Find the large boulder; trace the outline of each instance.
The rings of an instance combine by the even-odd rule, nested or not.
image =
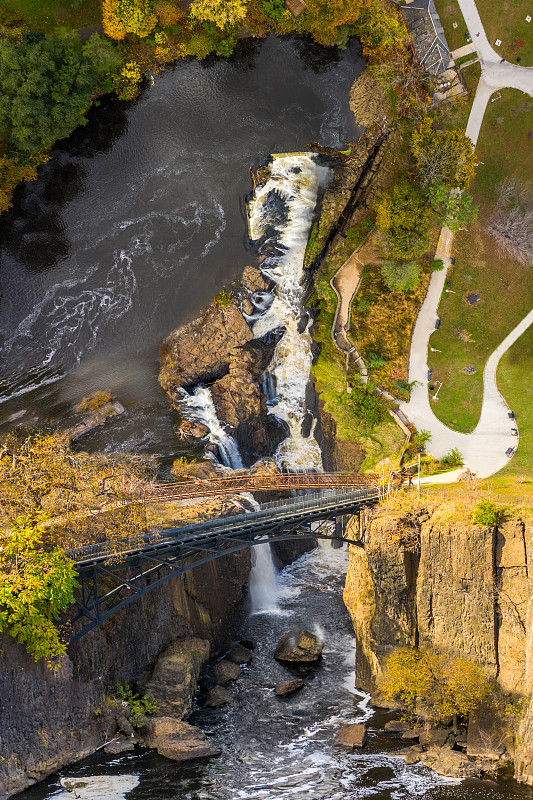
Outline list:
[[[200,639],[186,639],[172,645],[160,655],[152,675],[146,686],[146,694],[154,700],[162,716],[166,715],[181,718],[189,712],[196,692],[198,680],[202,663],[209,658],[209,641]]]
[[[171,717],[155,717],[147,720],[143,728],[145,746],[156,749],[159,754],[172,760],[183,761],[205,757],[216,756],[220,754],[220,748],[206,740],[205,734],[198,728],[182,721]]]
[[[318,660],[322,652],[323,646],[319,641],[317,636],[306,630],[300,630],[295,632],[289,632],[282,637],[278,642],[275,650],[274,657],[279,660],[293,662],[312,662]]]
[[[238,643],[234,643],[225,657],[236,664],[243,664],[247,665],[251,662],[253,655],[251,650]]]
[[[442,748],[446,747],[453,748],[455,744],[455,738],[452,729],[442,728],[437,728],[433,729],[425,730],[419,733],[419,741],[422,746],[428,749],[434,747]]]
[[[480,768],[469,759],[466,755],[461,752],[445,748],[433,748],[420,754],[420,761],[426,766],[443,776],[457,778],[476,777],[480,775]]]
[[[356,747],[363,747],[366,743],[367,739],[366,734],[366,726],[363,724],[356,723],[343,725],[338,732],[335,741],[336,745],[352,750]]]
[[[410,724],[407,722],[399,720],[390,720],[385,724],[384,729],[388,731],[397,732],[403,732],[409,730]]]
[[[208,691],[205,702],[206,706],[215,708],[230,704],[233,698],[230,692],[223,686],[218,685]]]
[[[123,737],[120,737],[111,741],[105,745],[104,750],[105,753],[115,755],[120,754],[124,752],[133,751],[135,747],[135,739]]]
[[[227,659],[223,659],[215,665],[213,672],[216,683],[220,685],[223,685],[231,681],[237,680],[240,676],[241,670],[239,665]]]
[[[268,289],[271,283],[269,279],[263,275],[261,271],[255,267],[247,266],[244,269],[241,281],[242,286],[250,292],[253,293],[259,291],[264,291]]]
[[[162,387],[170,396],[173,401],[179,400],[179,387],[189,387],[202,383],[209,383],[228,373],[232,350],[251,340],[253,335],[251,330],[235,302],[231,303],[225,307],[218,303],[213,303],[194,321],[172,332],[162,345],[160,355],[161,369],[159,379]]]
[[[169,738],[157,748],[158,754],[175,761],[179,762],[202,758],[217,756],[221,755],[221,749],[209,742],[195,739],[186,740]]]
[[[296,678],[296,679],[278,684],[274,688],[275,694],[280,697],[284,697],[294,693],[304,687],[304,681],[300,678]]]
[[[421,745],[414,745],[406,750],[405,755],[405,765],[411,765],[419,762],[421,757],[422,749]]]

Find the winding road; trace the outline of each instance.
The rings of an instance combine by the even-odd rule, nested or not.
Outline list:
[[[471,434],[459,433],[445,426],[433,413],[428,394],[428,371],[427,356],[430,336],[435,329],[438,308],[450,263],[453,234],[445,227],[441,233],[435,257],[443,259],[447,269],[432,274],[428,292],[416,322],[411,343],[409,366],[409,381],[419,381],[412,391],[410,401],[401,405],[401,410],[418,429],[431,431],[432,437],[428,450],[438,459],[456,447],[463,455],[465,466],[482,478],[488,477],[503,468],[508,462],[507,449],[517,447],[518,441],[510,429],[517,427],[515,420],[509,418],[509,407],[497,389],[496,374],[500,358],[533,322],[533,310],[518,324],[491,355],[485,365],[483,379],[484,392],[480,420]],[[459,4],[479,57],[482,72],[466,128],[466,134],[476,145],[487,104],[492,94],[499,89],[514,88],[533,96],[533,68],[520,67],[501,60],[488,41],[474,0],[459,0]]]

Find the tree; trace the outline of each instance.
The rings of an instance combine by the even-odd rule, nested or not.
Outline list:
[[[470,139],[464,135],[463,130],[457,129],[436,133],[433,126],[433,118],[425,115],[412,135],[411,148],[417,163],[418,178],[421,188],[428,193],[432,185],[439,184],[450,190],[456,188],[463,189],[467,187],[470,180],[474,173],[476,157]]]
[[[459,231],[472,221],[476,219],[478,214],[478,207],[472,207],[473,198],[465,192],[451,190],[442,184],[433,184],[429,189],[428,193],[431,206],[438,216],[441,225],[445,225],[454,233]]]
[[[379,0],[368,3],[362,3],[362,9],[355,25],[355,29],[362,42],[364,57],[372,63],[390,63],[398,54],[406,55],[404,44],[406,37],[406,30],[399,11],[394,4],[390,4]]]
[[[381,268],[382,277],[387,287],[393,291],[412,291],[418,286],[420,275],[420,265],[416,262],[404,262],[389,260],[384,263]]]
[[[515,260],[523,264],[533,264],[533,189],[531,185],[517,179],[513,178],[504,180],[498,187],[498,195],[496,209],[488,229],[489,233],[494,237],[501,255]]]
[[[422,714],[434,722],[441,722],[452,716],[467,717],[487,696],[491,690],[491,686],[481,667],[465,658],[449,656],[445,654],[423,649],[400,648],[393,651],[386,660],[383,676],[379,684],[379,689],[389,699],[399,701],[418,714]]]
[[[43,545],[43,530],[39,524],[21,517],[17,520],[9,538],[5,542],[0,552],[0,631],[7,633],[23,645],[36,661],[44,657],[51,668],[53,660],[65,653],[66,644],[54,622],[74,599],[74,589],[76,585],[76,574],[72,560],[68,559],[61,548],[46,550]]]
[[[36,163],[42,163],[47,160],[43,154],[39,154],[39,159],[21,159],[16,156],[0,155],[0,213],[7,210],[10,206],[13,191],[17,184],[24,181],[33,181],[37,176],[37,170]]]
[[[190,17],[201,22],[211,22],[221,29],[241,25],[246,16],[247,6],[249,0],[194,0],[190,8]]]
[[[122,40],[128,33],[144,38],[153,30],[157,23],[157,17],[154,11],[152,0],[103,0],[102,7],[102,20],[104,31],[107,35],[116,40]]]
[[[442,465],[448,467],[454,467],[458,468],[464,465],[464,460],[463,456],[460,451],[456,448],[452,448],[442,459]]]
[[[6,141],[25,154],[38,152],[47,149],[56,139],[66,137],[77,126],[86,122],[84,114],[89,105],[93,89],[97,79],[114,61],[111,55],[112,44],[93,37],[83,46],[77,37],[32,37],[28,35],[21,42],[15,43],[0,38],[0,128]]]
[[[384,235],[384,252],[390,258],[401,261],[411,261],[419,257],[425,250],[429,244],[428,231],[430,220],[430,212],[425,199],[417,190],[406,183],[397,183],[390,190],[381,194],[374,206],[376,213],[376,224]]]

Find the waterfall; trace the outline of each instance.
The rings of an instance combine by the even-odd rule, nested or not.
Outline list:
[[[253,323],[253,334],[259,338],[274,329],[284,327],[285,332],[275,349],[270,367],[275,379],[277,402],[269,411],[286,422],[291,435],[279,445],[274,457],[279,466],[301,471],[322,470],[322,461],[320,449],[313,435],[314,427],[308,437],[302,436],[302,423],[307,412],[306,393],[312,362],[310,323],[302,333],[298,329],[304,294],[304,256],[320,184],[330,175],[328,168],[318,166],[311,155],[301,154],[274,157],[270,165],[270,175],[265,184],[257,189],[249,205],[250,234],[264,258],[260,269],[276,283],[274,301],[260,318]]]
[[[252,568],[249,579],[249,589],[251,601],[251,610],[253,614],[278,612],[278,587],[275,567],[273,561],[270,542],[252,547]]]
[[[180,406],[185,416],[192,421],[205,425],[209,430],[207,437],[210,443],[217,446],[220,461],[224,466],[234,469],[244,468],[237,444],[234,438],[227,434],[217,416],[210,390],[204,386],[198,386],[191,395],[183,391]]]

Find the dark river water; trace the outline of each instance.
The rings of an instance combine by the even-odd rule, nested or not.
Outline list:
[[[91,800],[120,800],[125,796],[117,781],[128,781],[131,788],[125,795],[126,800],[354,800],[361,797],[376,800],[398,800],[423,797],[434,800],[531,800],[531,790],[514,782],[464,782],[440,777],[421,765],[407,766],[393,752],[402,745],[398,734],[388,734],[381,729],[387,717],[372,716],[367,697],[354,690],[354,642],[352,625],[341,600],[348,555],[324,542],[317,549],[288,568],[277,579],[277,612],[251,615],[244,614],[236,635],[256,642],[253,661],[233,688],[233,705],[222,709],[195,708],[190,719],[222,748],[221,757],[184,766],[162,758],[153,751],[141,751],[116,757],[100,754],[62,771],[62,777],[111,776],[104,794],[82,795]],[[298,674],[273,660],[273,654],[278,637],[294,627],[307,627],[324,639],[323,661],[304,675],[305,686],[299,693],[284,699],[276,698],[271,687]],[[367,720],[370,741],[363,751],[350,753],[335,748],[333,740],[341,723]],[[23,793],[20,800],[47,800],[52,797],[73,798],[63,793],[57,776]]]
[[[113,391],[128,409],[126,415],[84,439],[84,446],[105,449],[137,450],[172,457],[178,447],[166,401],[157,388],[157,352],[162,339],[174,328],[193,318],[221,288],[230,284],[255,257],[248,244],[244,197],[251,189],[249,167],[261,165],[271,153],[300,150],[314,140],[334,147],[359,135],[348,105],[349,87],[364,65],[355,40],[345,51],[320,48],[302,40],[270,38],[259,43],[243,43],[232,60],[185,61],[158,76],[132,107],[108,100],[89,114],[89,123],[55,148],[51,161],[40,170],[39,180],[18,190],[13,210],[0,221],[1,304],[0,309],[0,414],[3,419],[22,408],[41,419],[62,417],[81,397],[100,388]]]

